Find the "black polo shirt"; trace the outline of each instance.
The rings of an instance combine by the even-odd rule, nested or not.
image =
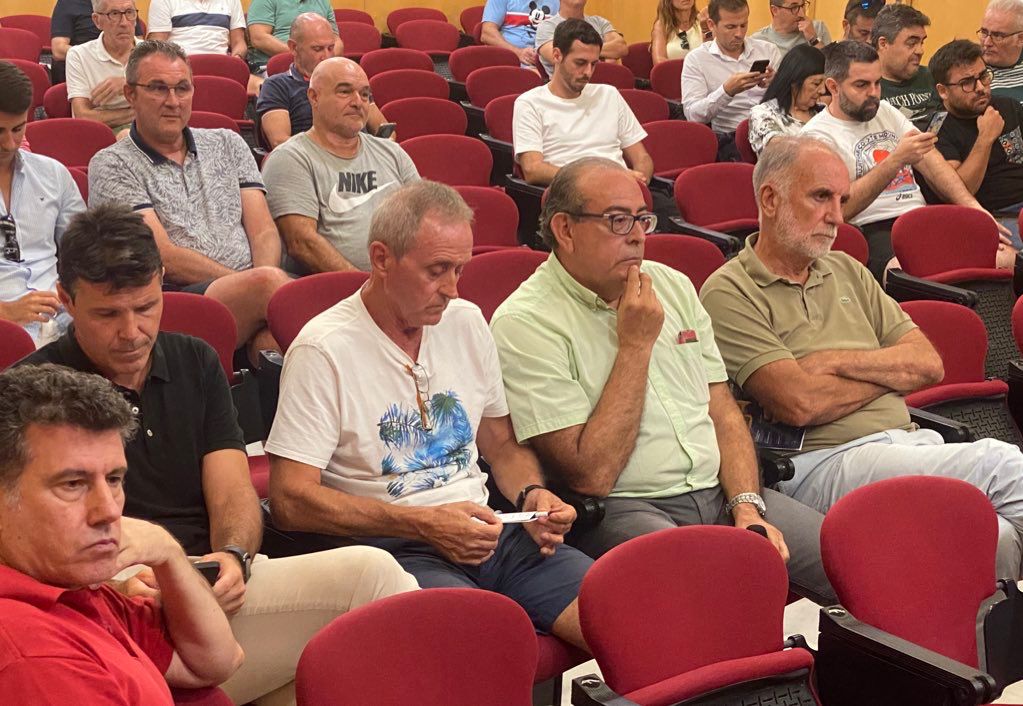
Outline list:
[[[205,454],[222,449],[244,450],[243,434],[237,422],[228,382],[215,351],[202,340],[185,335],[160,332],[155,342],[150,371],[140,394],[125,388],[118,388],[129,402],[140,423],[136,436],[125,447],[127,463],[125,515],[157,522],[172,533],[190,555],[202,555],[210,552],[209,521],[202,485],[202,464]],[[76,342],[73,324],[66,334],[22,360],[19,364],[55,363],[85,372],[99,373]]]
[[[57,0],[51,16],[51,36],[58,37],[69,37],[71,46],[76,46],[92,40],[98,38],[100,31],[92,21],[93,10],[91,0]],[[136,21],[136,35],[141,37],[142,31],[141,21]]]

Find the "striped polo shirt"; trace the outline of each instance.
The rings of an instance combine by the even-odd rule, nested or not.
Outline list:
[[[229,49],[229,30],[244,28],[246,24],[240,0],[152,0],[149,11],[149,32],[170,32],[169,40],[178,44],[188,54],[226,54]]]
[[[1023,50],[1020,56],[1015,65],[1001,68],[989,66],[994,75],[991,86],[992,95],[1008,97],[1023,103]]]

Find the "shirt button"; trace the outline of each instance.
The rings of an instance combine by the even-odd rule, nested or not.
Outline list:
[[[136,415],[139,413],[139,409],[137,406],[133,406],[131,409],[132,413]]]
[[[151,429],[147,429],[146,432],[147,436],[149,437],[153,437],[153,432]]]

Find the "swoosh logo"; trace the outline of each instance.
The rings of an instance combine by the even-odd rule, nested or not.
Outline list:
[[[356,208],[372,199],[377,193],[395,184],[395,180],[381,185],[372,191],[347,198],[343,197],[335,190],[331,192],[328,201],[328,205],[331,210],[336,213],[345,213]]]

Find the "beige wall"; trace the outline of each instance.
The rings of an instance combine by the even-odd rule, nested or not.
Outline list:
[[[930,17],[932,21],[927,45],[928,54],[953,38],[975,38],[974,32],[979,27],[985,0],[912,0],[912,4]],[[608,17],[623,32],[630,43],[648,40],[657,0],[589,0],[587,7],[588,12]],[[379,26],[383,29],[385,16],[394,9],[410,5],[435,7],[445,12],[451,22],[457,25],[460,10],[471,5],[478,4],[483,0],[334,0],[333,6],[364,9],[374,15]],[[824,20],[835,38],[841,34],[841,19],[846,0],[815,0],[810,11],[813,16]],[[0,15],[28,13],[49,15],[56,0],[0,0]],[[769,23],[768,0],[751,0],[751,28],[755,30]],[[145,14],[150,0],[137,0],[138,8]],[[250,0],[242,0],[244,6],[248,6]],[[704,4],[707,0],[697,0]]]

